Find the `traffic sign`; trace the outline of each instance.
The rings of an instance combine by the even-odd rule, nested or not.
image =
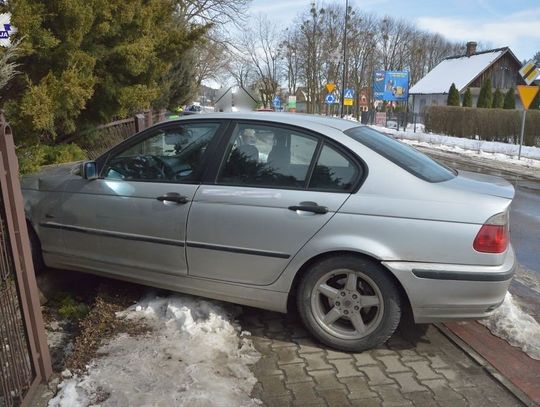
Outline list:
[[[519,71],[520,74],[524,80],[527,85],[530,85],[537,77],[540,72],[540,69],[535,66],[535,60],[531,60],[524,64]]]
[[[539,86],[530,86],[518,85],[517,88],[521,101],[525,110],[527,110],[534,99],[540,88]]]
[[[277,96],[275,96],[272,103],[275,108],[280,108],[281,106],[281,101],[279,97]]]
[[[288,99],[288,108],[291,109],[296,109],[296,102],[297,104],[296,96],[289,96]]]
[[[344,106],[353,106],[353,99],[349,98],[345,98],[347,99],[344,99]]]
[[[336,87],[337,86],[333,83],[327,83],[326,86],[327,91],[330,93],[334,91]]]
[[[354,97],[354,90],[349,88],[344,90],[344,99],[353,99]]]
[[[329,93],[329,94],[326,95],[325,99],[325,103],[330,104],[336,103],[335,102],[335,97],[334,95]]]
[[[539,68],[535,68],[531,71],[530,71],[524,79],[527,84],[528,85],[529,85],[534,81],[535,81],[539,74],[540,74],[540,70]]]

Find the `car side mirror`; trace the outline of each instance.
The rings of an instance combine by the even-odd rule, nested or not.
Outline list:
[[[98,178],[98,174],[96,162],[94,161],[87,161],[82,163],[81,168],[81,176],[85,179],[89,180],[93,180]]]

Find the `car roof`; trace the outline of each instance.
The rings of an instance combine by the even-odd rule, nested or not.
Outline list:
[[[199,120],[215,119],[248,120],[254,120],[294,125],[305,127],[316,124],[343,131],[362,125],[358,122],[325,116],[309,114],[288,113],[266,112],[257,112],[227,113],[221,112],[219,113],[209,113],[194,115],[190,115],[187,117],[181,117],[174,120],[190,120],[194,119]]]

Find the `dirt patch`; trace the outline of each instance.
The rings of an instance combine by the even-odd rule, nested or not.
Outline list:
[[[135,336],[147,333],[150,329],[142,323],[118,318],[117,313],[134,304],[140,297],[141,293],[139,288],[131,285],[109,284],[100,284],[95,300],[86,316],[79,322],[78,333],[73,344],[73,349],[64,366],[72,371],[84,371],[91,359],[95,357],[100,346],[107,340],[121,333],[126,333]]]

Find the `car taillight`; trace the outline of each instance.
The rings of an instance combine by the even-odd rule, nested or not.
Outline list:
[[[496,215],[487,220],[487,222],[482,226],[475,239],[472,247],[478,252],[491,253],[502,253],[508,248],[509,238],[508,216],[507,211]]]

